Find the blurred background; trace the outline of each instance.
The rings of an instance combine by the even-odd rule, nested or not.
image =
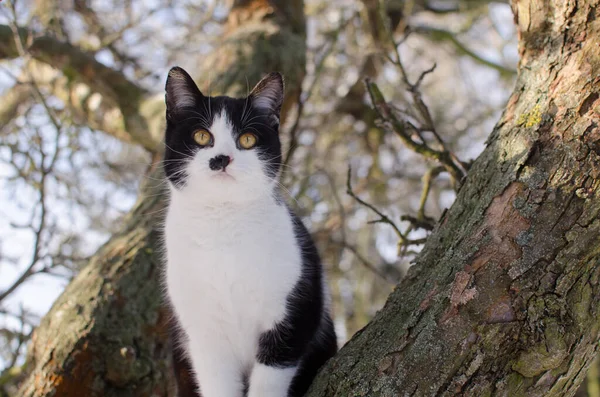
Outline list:
[[[305,22],[305,68],[290,81],[302,89],[293,95],[281,132],[285,154],[283,181],[290,203],[302,217],[318,244],[331,283],[338,334],[342,343],[368,322],[406,272],[433,224],[453,202],[457,181],[438,169],[439,164],[406,148],[400,137],[379,126],[363,81],[367,77],[374,81],[393,108],[417,125],[426,124],[410,85],[417,88],[432,122],[416,140],[442,145],[465,167],[480,153],[513,87],[518,59],[511,9],[507,1],[460,0],[452,1],[305,0],[303,5]],[[229,27],[232,2],[215,0],[60,0],[0,0],[0,396],[10,396],[32,331],[73,276],[118,228],[140,194],[140,185],[163,189],[165,182],[149,171],[161,158],[157,146],[122,132],[123,115],[114,109],[107,97],[127,97],[132,89],[119,81],[133,82],[138,94],[150,99],[146,108],[161,108],[165,75],[174,64],[187,68],[202,88],[209,85],[212,93],[227,91],[226,83],[203,64],[221,50],[221,38]],[[62,60],[74,48],[115,74]],[[159,110],[156,123],[146,128],[154,141],[161,140],[163,110]],[[235,83],[244,86],[256,84],[255,72],[242,72]],[[113,84],[106,93],[99,78],[95,90],[93,82],[98,75]],[[52,38],[37,47],[31,45],[34,36]],[[93,83],[83,85],[77,77],[83,74]],[[56,52],[56,59],[45,54],[49,48]],[[380,222],[382,213],[392,222]],[[350,174],[352,196],[347,193]]]

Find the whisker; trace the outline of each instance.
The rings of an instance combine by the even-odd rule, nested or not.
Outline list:
[[[245,99],[243,111],[242,110],[241,124],[244,125],[246,119],[250,113],[248,112],[247,114],[247,107],[249,100],[249,82],[246,74],[247,91],[246,98],[247,99]]]
[[[199,120],[202,125],[202,127],[207,128],[211,125],[210,124],[207,119],[203,116],[193,117],[191,116],[181,120],[181,123],[185,122],[189,120]]]
[[[168,207],[166,205],[165,207],[158,210],[153,211],[144,213],[141,213],[141,216],[145,217],[147,216],[159,214],[162,214],[168,211]]]
[[[207,104],[206,101],[203,101],[203,106],[208,118],[212,120],[210,109],[210,98],[209,96],[208,103],[209,101],[209,105],[207,108]],[[207,121],[207,127],[208,127],[213,123],[211,123]]]
[[[178,159],[162,159],[164,160],[160,160],[159,163],[176,162],[182,162],[186,160]]]
[[[174,152],[179,154],[187,158],[193,159],[193,156],[192,156],[188,154],[183,153],[176,150],[175,150],[169,146],[165,143],[165,146]]]
[[[297,204],[295,205],[299,205],[299,202],[294,195],[292,195],[291,191],[280,182],[279,181],[275,179],[274,181],[276,185],[286,193],[290,199],[294,201]]]
[[[167,192],[166,189],[162,189],[165,190],[159,193],[148,195],[144,195],[144,198],[151,198],[160,196],[164,196]]]
[[[248,124],[244,124],[244,126],[248,126],[246,125],[249,124],[256,119],[263,117],[263,115],[259,114],[258,114],[254,116],[248,120],[246,120],[246,123]],[[268,127],[266,124],[262,123],[264,125]]]
[[[185,147],[187,147],[185,148],[191,151],[193,151],[193,149],[189,148],[186,142],[183,142]],[[194,158],[193,156],[192,158]]]
[[[148,179],[151,181],[157,182],[159,182],[154,185],[151,186],[152,189],[155,189],[163,187],[168,185],[169,181],[168,177],[162,178],[160,178],[162,179],[149,177]],[[173,176],[185,175],[185,170],[180,170],[176,172],[171,175]]]
[[[208,91],[209,89],[208,103],[209,117],[213,120],[215,119],[212,117],[211,102],[211,81],[211,73],[209,70],[209,84]]]

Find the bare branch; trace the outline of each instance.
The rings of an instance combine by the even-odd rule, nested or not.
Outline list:
[[[349,195],[360,204],[368,208],[375,213],[380,217],[380,218],[374,222],[385,223],[391,226],[397,235],[400,240],[404,240],[404,236],[396,224],[388,217],[377,209],[377,208],[358,197],[354,192],[351,185],[351,168],[349,165],[347,173],[347,188],[346,192]]]
[[[416,142],[406,130],[407,123],[403,121],[399,120],[386,101],[378,87],[375,83],[367,79],[366,84],[372,103],[382,122],[381,127],[398,135],[407,147],[415,152],[438,162],[459,182],[462,180],[465,174],[463,166],[454,162],[455,157],[447,150],[437,150],[432,148],[424,142]]]
[[[367,222],[370,224],[381,223],[390,225],[395,232],[398,238],[398,248],[399,256],[402,250],[412,245],[421,245],[426,242],[426,238],[416,239],[408,239],[407,237],[391,219],[380,211],[374,206],[359,198],[354,192],[351,185],[351,168],[349,165],[347,173],[347,193],[360,204],[368,208],[379,216],[379,219]]]
[[[443,167],[436,167],[428,170],[422,177],[423,187],[422,193],[420,199],[419,209],[417,213],[417,219],[421,222],[426,221],[425,210],[425,205],[428,198],[431,186],[433,179],[443,171]]]
[[[469,48],[459,40],[453,32],[428,26],[417,26],[412,29],[417,33],[421,34],[426,37],[435,42],[440,42],[445,41],[452,44],[458,55],[468,56],[476,62],[480,64],[496,70],[503,76],[513,76],[517,73],[516,69],[510,68],[486,59]]]
[[[118,132],[117,137],[130,136],[132,141],[138,143],[151,152],[159,149],[162,135],[161,127],[156,128],[158,118],[162,118],[162,98],[152,97],[148,91],[128,80],[122,73],[104,65],[96,60],[93,55],[85,52],[69,43],[63,42],[51,36],[37,36],[23,28],[17,28],[15,35],[21,39],[15,40],[11,27],[4,25],[0,25],[0,59],[12,59],[20,56],[21,52],[18,47],[17,42],[25,43],[22,50],[34,59],[44,63],[62,72],[68,80],[82,83],[89,87],[87,96],[88,100],[92,93],[97,93],[110,105],[117,108],[120,114],[115,116],[122,118],[122,123],[113,122],[113,127],[106,132]],[[114,111],[111,116],[115,117]]]
[[[391,279],[388,275],[384,273],[373,264],[364,256],[360,253],[356,247],[344,241],[334,241],[333,242],[339,245],[353,254],[363,266],[374,274],[382,280],[389,284],[393,285],[397,284],[398,280]]]
[[[38,205],[40,209],[39,220],[38,224],[34,229],[34,246],[31,260],[25,269],[15,280],[12,284],[3,291],[0,292],[0,303],[11,294],[31,276],[37,272],[34,269],[40,258],[40,251],[43,245],[42,239],[42,235],[45,230],[47,219],[46,190],[46,182],[49,171],[57,159],[56,152],[51,163],[47,169],[44,164],[47,154],[40,148],[41,161],[42,167],[42,174],[41,179],[39,182],[39,198]]]
[[[408,216],[402,216],[401,220],[409,221],[411,224],[406,231],[405,234],[409,234],[413,229],[418,228],[430,231],[435,227],[435,220],[426,216],[425,213],[425,207],[430,191],[432,182],[435,177],[445,170],[442,166],[429,169],[423,176],[422,179],[423,186],[419,206],[416,217]],[[409,246],[404,246],[402,249],[402,255],[406,255]]]

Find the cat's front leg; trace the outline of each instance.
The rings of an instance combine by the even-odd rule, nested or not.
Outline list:
[[[201,397],[243,397],[244,393],[244,389],[241,369],[239,360],[227,353],[226,349],[213,349],[205,347],[199,357],[193,358],[193,362],[196,375],[200,388]]]
[[[278,325],[273,329],[262,334],[259,341],[259,349],[256,362],[253,367],[249,381],[248,397],[288,397],[290,386],[298,370],[299,364],[309,342],[310,334],[306,332],[296,332],[292,326]]]
[[[261,363],[256,363],[253,367],[249,382],[249,390],[248,397],[287,397],[291,383],[298,369],[297,365],[286,367],[269,366]]]

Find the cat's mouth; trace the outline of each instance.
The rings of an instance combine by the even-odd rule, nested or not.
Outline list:
[[[215,179],[224,180],[235,180],[235,178],[231,175],[225,171],[219,171],[221,172],[217,172],[212,175],[211,178]]]

